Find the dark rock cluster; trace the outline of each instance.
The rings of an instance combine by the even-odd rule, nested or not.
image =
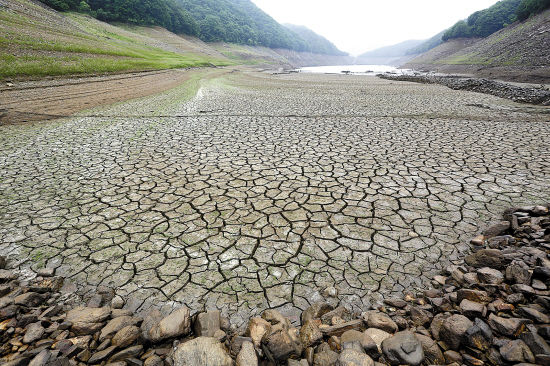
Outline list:
[[[142,317],[123,309],[125,300],[106,291],[100,291],[84,306],[65,308],[59,290],[64,281],[49,269],[42,269],[33,281],[19,281],[15,272],[7,269],[6,259],[0,256],[0,363],[6,365],[101,365],[120,366],[205,365],[218,366],[287,365],[291,366],[424,365],[550,365],[550,264],[550,214],[548,205],[509,209],[503,214],[503,221],[489,227],[471,241],[472,250],[461,265],[451,265],[441,274],[433,278],[433,287],[420,293],[404,293],[402,298],[386,298],[383,305],[359,314],[324,303],[315,303],[301,314],[301,327],[294,324],[276,310],[265,310],[261,316],[250,319],[245,330],[238,331],[216,310],[191,315],[186,307],[177,308],[167,315],[155,310]]]
[[[516,102],[548,106],[550,103],[550,90],[543,88],[522,87],[507,83],[481,78],[473,78],[453,76],[421,75],[408,75],[380,74],[378,77],[389,80],[406,81],[429,84],[439,84],[444,85],[454,90],[465,90],[488,94],[515,101]]]

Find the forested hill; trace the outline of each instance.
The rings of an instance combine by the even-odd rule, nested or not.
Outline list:
[[[102,21],[127,23],[151,26],[161,26],[175,33],[197,36],[202,40],[208,42],[225,42],[256,46],[261,46],[332,55],[344,55],[337,48],[325,39],[311,31],[298,30],[298,34],[280,24],[260,9],[249,0],[39,0],[59,11],[74,11],[86,13]]]
[[[518,20],[522,21],[533,15],[537,14],[550,7],[550,0],[502,0],[490,7],[472,14],[465,20],[461,20],[443,34],[442,39],[444,41],[456,38],[481,38],[486,37],[504,28]]]
[[[284,24],[284,26],[300,36],[305,41],[308,48],[307,50],[313,52],[332,55],[339,55],[344,56],[348,54],[341,51],[332,43],[327,39],[304,26],[289,24]]]

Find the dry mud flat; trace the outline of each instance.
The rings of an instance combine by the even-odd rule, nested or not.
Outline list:
[[[428,283],[432,272],[460,259],[468,250],[467,240],[478,231],[478,225],[498,218],[503,208],[550,201],[550,134],[547,107],[524,106],[488,95],[452,90],[442,86],[387,81],[374,78],[327,75],[272,75],[249,72],[235,72],[203,81],[195,98],[186,102],[186,88],[177,88],[165,93],[86,112],[78,116],[50,122],[0,126],[0,249],[21,269],[48,266],[67,278],[84,294],[99,285],[116,288],[117,293],[128,299],[127,308],[139,311],[162,305],[170,308],[184,303],[193,311],[218,308],[238,325],[267,308],[276,308],[296,321],[298,313],[321,299],[360,310],[381,299],[381,294],[398,294]]]

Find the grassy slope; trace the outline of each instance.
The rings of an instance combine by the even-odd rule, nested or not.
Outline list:
[[[232,63],[220,54],[219,57],[198,52],[191,52],[180,49],[171,49],[157,40],[150,38],[138,27],[125,29],[104,23],[80,14],[61,14],[46,8],[30,0],[11,0],[6,7],[0,9],[0,78],[31,76],[102,73],[205,66],[212,65],[226,65]]]
[[[417,65],[474,65],[495,67],[512,66],[530,66],[534,67],[550,65],[550,55],[548,51],[550,47],[550,10],[549,10],[524,22],[512,25],[486,38],[475,40],[453,40],[446,42],[409,62],[405,67]]]

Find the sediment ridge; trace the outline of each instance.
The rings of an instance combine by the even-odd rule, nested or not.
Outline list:
[[[0,256],[0,363],[7,365],[147,365],[219,365],[224,366],[265,365],[314,366],[333,365],[492,365],[535,364],[546,365],[550,363],[550,289],[550,205],[511,208],[505,211],[501,221],[489,226],[469,242],[473,251],[458,265],[452,265],[433,278],[432,286],[419,293],[404,292],[401,298],[385,298],[384,303],[360,313],[326,303],[315,303],[301,314],[301,325],[295,324],[276,310],[265,310],[260,317],[250,318],[246,329],[238,329],[215,309],[193,315],[185,305],[163,314],[157,310],[137,315],[123,308],[127,301],[108,288],[101,288],[85,303],[78,304],[77,295],[63,287],[64,278],[55,276],[55,268],[41,268],[30,281],[25,279],[29,275],[10,269],[9,259]]]

